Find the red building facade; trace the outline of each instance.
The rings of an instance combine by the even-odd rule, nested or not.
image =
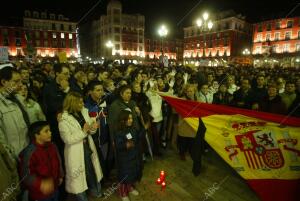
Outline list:
[[[65,52],[67,57],[72,57],[76,58],[78,55],[76,27],[76,23],[70,22],[65,18],[61,15],[49,14],[45,12],[40,13],[35,11],[25,11],[25,16],[23,19],[23,27],[0,27],[0,46],[8,47],[9,55],[12,57],[22,57],[26,56],[33,57],[53,57],[61,52]]]
[[[150,62],[157,62],[162,54],[167,57],[170,62],[179,63],[183,61],[183,41],[179,39],[172,40],[168,40],[164,39],[165,40],[158,39],[154,39],[146,38],[145,41],[145,54],[146,56],[145,61]]]
[[[204,66],[214,66],[225,65],[244,56],[242,54],[242,51],[247,48],[250,49],[251,43],[251,25],[245,21],[243,16],[236,15],[229,17],[219,15],[213,23],[213,28],[210,30],[204,30],[195,25],[190,27],[184,28],[184,58],[185,64],[193,64],[197,66],[201,65]]]
[[[300,60],[300,17],[295,17],[293,18],[275,19],[254,24],[253,42],[252,53],[256,57],[255,64],[257,66],[268,66],[279,65],[288,67],[299,66]]]

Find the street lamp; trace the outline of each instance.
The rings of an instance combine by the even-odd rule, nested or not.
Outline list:
[[[243,50],[242,54],[245,55],[249,55],[250,53],[249,49],[247,48]]]
[[[197,26],[200,28],[201,32],[204,32],[204,39],[205,41],[204,40],[203,54],[201,54],[205,56],[206,42],[206,33],[205,33],[206,31],[210,31],[211,30],[213,26],[213,22],[210,20],[209,19],[209,13],[205,12],[204,12],[201,18],[198,18],[196,21]]]
[[[108,49],[112,49],[114,45],[111,40],[108,40],[105,45],[106,45],[106,46]],[[110,52],[111,54],[113,53],[111,52]],[[112,55],[107,55],[110,56]]]
[[[164,51],[163,42],[163,38],[167,36],[168,32],[168,30],[165,25],[163,25],[159,28],[158,33],[161,38],[161,47],[162,47],[161,49],[162,53],[162,57],[163,55],[163,49]]]

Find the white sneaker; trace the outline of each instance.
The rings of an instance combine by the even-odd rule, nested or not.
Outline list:
[[[123,200],[121,201],[130,201],[129,197],[128,196],[120,198]]]
[[[129,192],[131,194],[135,196],[138,196],[139,194],[139,192],[135,189],[133,189],[133,190]]]

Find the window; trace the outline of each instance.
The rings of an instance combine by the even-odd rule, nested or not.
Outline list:
[[[63,18],[63,15],[58,15],[58,20],[63,20],[64,16]]]
[[[291,32],[286,32],[285,35],[285,40],[290,40],[291,38]]]
[[[256,52],[257,54],[261,54],[262,46],[257,46],[256,48]]]
[[[257,30],[259,31],[257,32],[262,32],[262,26],[263,25],[259,24]]]
[[[120,22],[120,17],[119,16],[115,16],[113,21],[115,24],[119,24]]]
[[[143,51],[143,47],[141,46],[139,46],[139,51]]]
[[[266,30],[269,31],[271,30],[271,23],[268,23],[266,26]]]
[[[69,31],[70,31],[74,30],[72,29],[72,25],[69,25]]]
[[[56,30],[56,27],[54,23],[52,23],[52,30]]]
[[[73,37],[73,35],[71,34],[69,34],[69,39],[72,39]]]
[[[296,44],[296,51],[299,52],[300,50],[300,44]]]
[[[120,10],[118,9],[114,9],[113,12],[113,14],[120,14]]]
[[[275,27],[276,29],[280,29],[281,23],[280,21],[276,21]]]
[[[25,13],[25,17],[31,17],[31,12],[28,10],[26,10]]]
[[[33,13],[33,17],[35,18],[39,18],[39,13],[35,11]]]
[[[63,31],[64,31],[64,25],[62,23],[60,26],[60,30]]]
[[[267,35],[266,33],[266,41],[270,41],[271,35],[269,32]]]
[[[287,28],[292,28],[293,26],[293,21],[289,20],[287,23]]]
[[[50,14],[50,18],[51,20],[55,20],[55,14]]]
[[[65,40],[61,40],[61,48],[66,48],[66,41]]]
[[[36,41],[36,47],[40,47],[40,40],[36,40],[35,43]]]
[[[120,28],[119,27],[115,27],[114,29],[114,33],[115,32],[119,33],[120,32]]]
[[[44,39],[46,39],[48,38],[48,32],[44,32],[44,37],[43,35]]]
[[[44,43],[44,47],[48,47],[48,40],[45,40]]]
[[[279,46],[278,44],[272,46],[272,51],[275,53],[277,53]]]
[[[73,40],[71,38],[69,41],[69,48],[73,48]]]
[[[280,33],[278,32],[276,33],[275,34],[275,41],[281,40],[280,39]]]
[[[65,34],[63,33],[61,33],[61,38],[64,39],[65,38]]]
[[[262,41],[262,34],[257,34],[257,40],[255,41],[260,42]]]
[[[283,47],[283,52],[289,52],[290,46],[290,44],[284,44]]]
[[[20,38],[16,38],[16,42],[15,40],[16,46],[21,46],[21,39]]]
[[[115,47],[116,50],[120,50],[120,44],[116,44]]]
[[[228,46],[228,39],[226,38],[224,38],[224,46]]]
[[[52,35],[53,39],[56,39],[57,36],[56,33],[53,33]]]
[[[5,46],[9,46],[9,41],[7,37],[6,36],[3,40],[3,45]]]
[[[38,31],[35,32],[35,37],[38,38],[40,37],[40,32]]]
[[[115,35],[115,41],[120,41],[120,36],[119,35]]]
[[[57,48],[57,40],[53,40],[52,42],[52,46],[53,48]]]
[[[42,12],[41,17],[42,19],[46,19],[47,18],[47,14],[44,12]]]

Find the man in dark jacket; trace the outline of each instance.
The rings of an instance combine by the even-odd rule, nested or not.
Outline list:
[[[56,64],[54,67],[55,73],[55,80],[50,81],[52,82],[47,83],[43,90],[43,108],[45,109],[45,113],[47,120],[50,124],[51,130],[53,134],[53,140],[58,147],[58,148],[62,158],[63,156],[63,143],[60,137],[58,129],[58,124],[57,120],[58,114],[62,112],[63,101],[65,97],[67,92],[70,90],[69,83],[69,76],[70,78],[69,70],[67,67],[60,64]]]
[[[246,109],[251,109],[251,108],[253,101],[253,91],[251,90],[250,83],[248,79],[243,79],[242,82],[241,87],[239,90],[235,91],[233,95],[234,97],[232,102],[233,106]]]
[[[278,90],[276,86],[277,85],[271,84],[268,87],[268,96],[263,99],[259,105],[259,110],[266,112],[279,114],[283,114],[282,115],[287,113],[287,109],[282,101],[281,97],[278,94]]]
[[[106,102],[104,98],[104,91],[103,87],[102,82],[98,81],[92,81],[87,85],[88,91],[88,97],[85,101],[85,107],[88,109],[90,117],[97,117],[99,124],[99,128],[96,134],[92,135],[100,160],[101,165],[105,179],[109,178],[110,171],[113,166],[113,157],[112,144],[109,132],[108,121],[108,108]]]

